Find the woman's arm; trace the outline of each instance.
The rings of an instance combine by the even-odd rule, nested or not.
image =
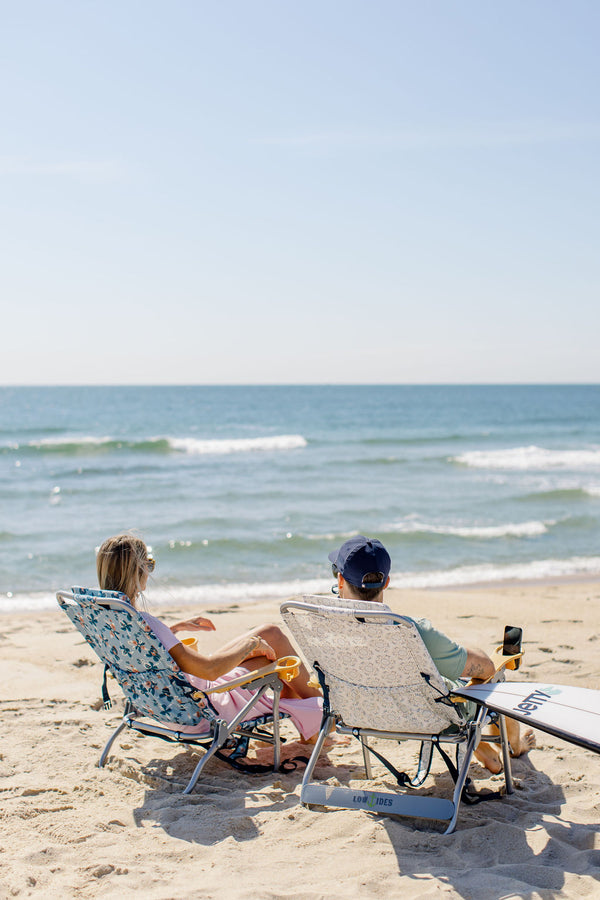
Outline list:
[[[264,639],[257,635],[250,634],[241,637],[229,643],[224,647],[209,655],[201,654],[180,643],[173,646],[169,652],[181,670],[189,674],[211,681],[225,674],[237,666],[250,656],[261,655],[272,661],[277,658],[274,650]]]

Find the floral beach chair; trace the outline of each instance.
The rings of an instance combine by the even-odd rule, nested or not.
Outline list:
[[[382,604],[315,596],[299,601],[288,601],[281,606],[281,615],[310,666],[316,671],[324,694],[324,713],[322,726],[303,779],[300,798],[302,803],[336,807],[435,820],[447,823],[446,835],[455,829],[461,800],[472,803],[499,796],[499,793],[476,794],[468,778],[469,764],[481,737],[482,728],[491,720],[484,704],[475,712],[473,718],[467,717],[460,702],[456,702],[430,656],[413,622],[392,612]],[[334,729],[339,733],[352,735],[361,743],[367,779],[372,778],[371,754],[386,766],[403,790],[391,793],[312,782],[313,772],[326,737]],[[422,743],[417,771],[413,778],[398,770],[372,744],[381,740],[401,741],[412,740]],[[434,747],[439,751],[455,782],[452,799],[430,796],[414,790],[423,785],[429,773]],[[512,793],[510,758],[504,723],[500,718],[498,742],[502,744],[506,793]],[[456,749],[454,763],[448,750]]]
[[[283,683],[276,671],[266,674],[250,673],[247,688],[256,692],[230,724],[220,718],[208,695],[192,686],[142,617],[131,605],[125,595],[115,592],[73,587],[71,592],[61,591],[57,593],[57,602],[105,666],[103,689],[105,708],[111,706],[106,684],[107,671],[112,674],[124,693],[126,701],[123,719],[106,743],[98,764],[103,767],[113,742],[125,728],[170,741],[200,746],[206,749],[183,792],[190,794],[209,759],[215,755],[244,771],[254,772],[278,769],[280,765],[279,698]],[[239,760],[246,755],[249,741],[254,738],[274,745],[273,767],[243,763]],[[273,715],[244,720],[266,690],[274,692]],[[272,731],[265,730],[266,725],[272,725]]]

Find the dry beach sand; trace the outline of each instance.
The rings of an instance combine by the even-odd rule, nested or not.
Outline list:
[[[0,896],[155,898],[390,898],[468,898],[472,899],[600,897],[600,757],[537,731],[538,748],[513,764],[518,791],[510,798],[461,809],[456,833],[446,838],[435,824],[376,816],[367,812],[305,809],[297,804],[301,773],[249,776],[213,760],[190,797],[180,793],[197,759],[194,751],[131,734],[122,735],[103,771],[96,767],[98,756],[122,708],[118,689],[112,681],[113,710],[99,710],[101,665],[59,609],[41,615],[7,615],[0,619],[0,793]],[[523,625],[525,658],[521,679],[600,688],[600,583],[487,586],[459,591],[388,591],[388,602],[396,612],[426,615],[450,635],[490,651],[500,641],[505,623]],[[211,611],[218,631],[201,637],[207,645],[220,643],[251,625],[278,618],[278,604],[270,603]],[[358,744],[334,747],[321,757],[317,775],[363,785]],[[495,788],[500,782],[474,762],[471,773],[477,786]],[[437,761],[431,783],[451,794],[451,781]],[[286,723],[285,757],[305,752]],[[414,745],[404,745],[395,758],[406,767],[414,760]],[[192,613],[190,608],[164,611],[167,622]],[[383,769],[376,766],[370,787],[384,783]],[[258,748],[261,760],[270,751]]]

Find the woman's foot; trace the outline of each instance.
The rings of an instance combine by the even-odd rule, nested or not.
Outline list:
[[[493,749],[491,745],[482,741],[474,752],[474,754],[478,761],[487,769],[494,774],[498,774],[503,768],[501,759],[498,753]]]

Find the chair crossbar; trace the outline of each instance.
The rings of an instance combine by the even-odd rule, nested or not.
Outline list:
[[[415,818],[448,821],[452,819],[455,813],[455,805],[451,800],[440,798],[416,796],[408,794],[398,794],[324,785],[311,784],[302,791],[301,799],[303,803],[347,809],[360,809],[369,812],[384,812],[390,815],[397,815]]]

